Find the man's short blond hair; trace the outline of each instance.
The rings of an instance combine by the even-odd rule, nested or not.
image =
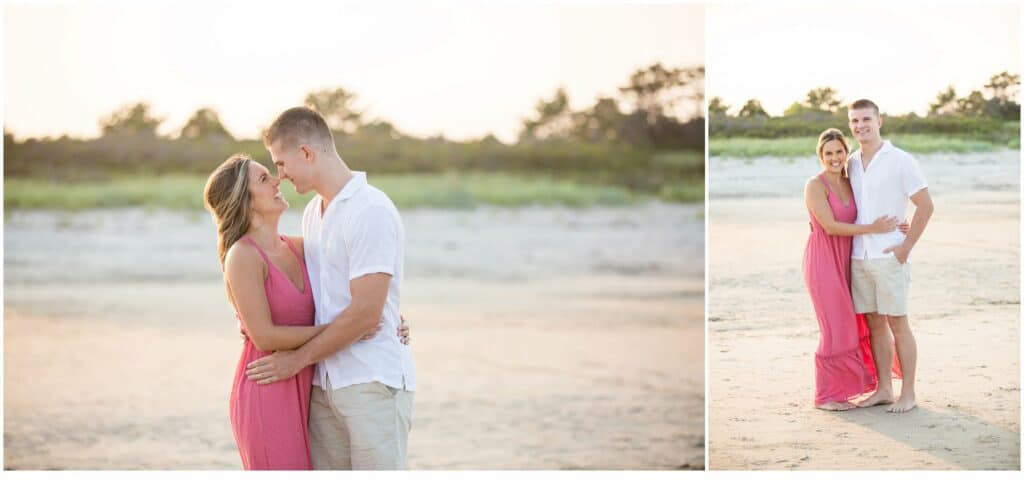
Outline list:
[[[280,114],[263,134],[263,144],[269,148],[272,144],[279,142],[286,146],[291,146],[306,143],[329,143],[333,148],[334,144],[333,136],[323,117],[315,111],[306,107],[294,107]]]
[[[876,115],[880,115],[880,111],[878,106],[872,101],[867,99],[858,99],[852,103],[848,106],[848,110],[866,109],[869,108],[873,109]]]

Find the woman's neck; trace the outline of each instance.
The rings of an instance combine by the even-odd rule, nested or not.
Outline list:
[[[826,181],[827,181],[831,184],[840,184],[844,179],[841,173],[834,173],[826,171],[822,173]]]
[[[280,235],[278,229],[278,224],[280,216],[270,218],[266,217],[261,217],[259,226],[250,226],[247,233],[259,246],[265,250],[272,250],[276,248],[280,239]]]

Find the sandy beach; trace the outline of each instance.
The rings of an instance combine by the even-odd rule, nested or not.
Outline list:
[[[818,328],[801,274],[801,259],[808,232],[808,219],[802,197],[803,183],[818,172],[815,159],[713,159],[710,165],[709,256],[709,469],[768,469],[982,469],[1017,470],[1020,465],[1020,374],[1019,285],[1020,275],[1019,152],[1012,150],[994,153],[918,156],[937,209],[912,257],[909,319],[918,343],[917,409],[901,415],[887,414],[883,406],[833,413],[814,409],[814,354],[818,341]]]
[[[409,449],[410,469],[702,469],[704,464],[703,206],[649,204],[627,208],[567,209],[563,208],[481,209],[470,211],[413,210],[403,213],[408,238],[402,311],[412,322],[412,340],[419,377]],[[241,342],[219,278],[213,226],[205,213],[126,210],[76,212],[8,212],[5,228],[4,395],[5,469],[240,469],[228,419],[227,400]],[[292,210],[281,225],[285,233],[298,231],[298,213]]]

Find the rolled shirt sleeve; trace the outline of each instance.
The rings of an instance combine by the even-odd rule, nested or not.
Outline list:
[[[395,277],[398,256],[398,243],[399,237],[397,217],[383,205],[371,205],[355,214],[345,228],[345,242],[349,259],[349,281],[371,273],[385,273]]]
[[[902,189],[905,195],[912,196],[922,189],[926,188],[927,184],[917,159],[907,153],[900,166],[900,180]]]

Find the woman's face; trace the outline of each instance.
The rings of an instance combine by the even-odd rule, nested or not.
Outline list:
[[[838,140],[833,140],[825,143],[820,154],[820,160],[826,172],[835,173],[842,173],[847,160],[847,152],[842,143]]]
[[[249,165],[249,188],[252,211],[261,215],[265,216],[283,213],[289,207],[289,203],[284,199],[280,191],[280,179],[275,178],[262,164],[252,161]]]

